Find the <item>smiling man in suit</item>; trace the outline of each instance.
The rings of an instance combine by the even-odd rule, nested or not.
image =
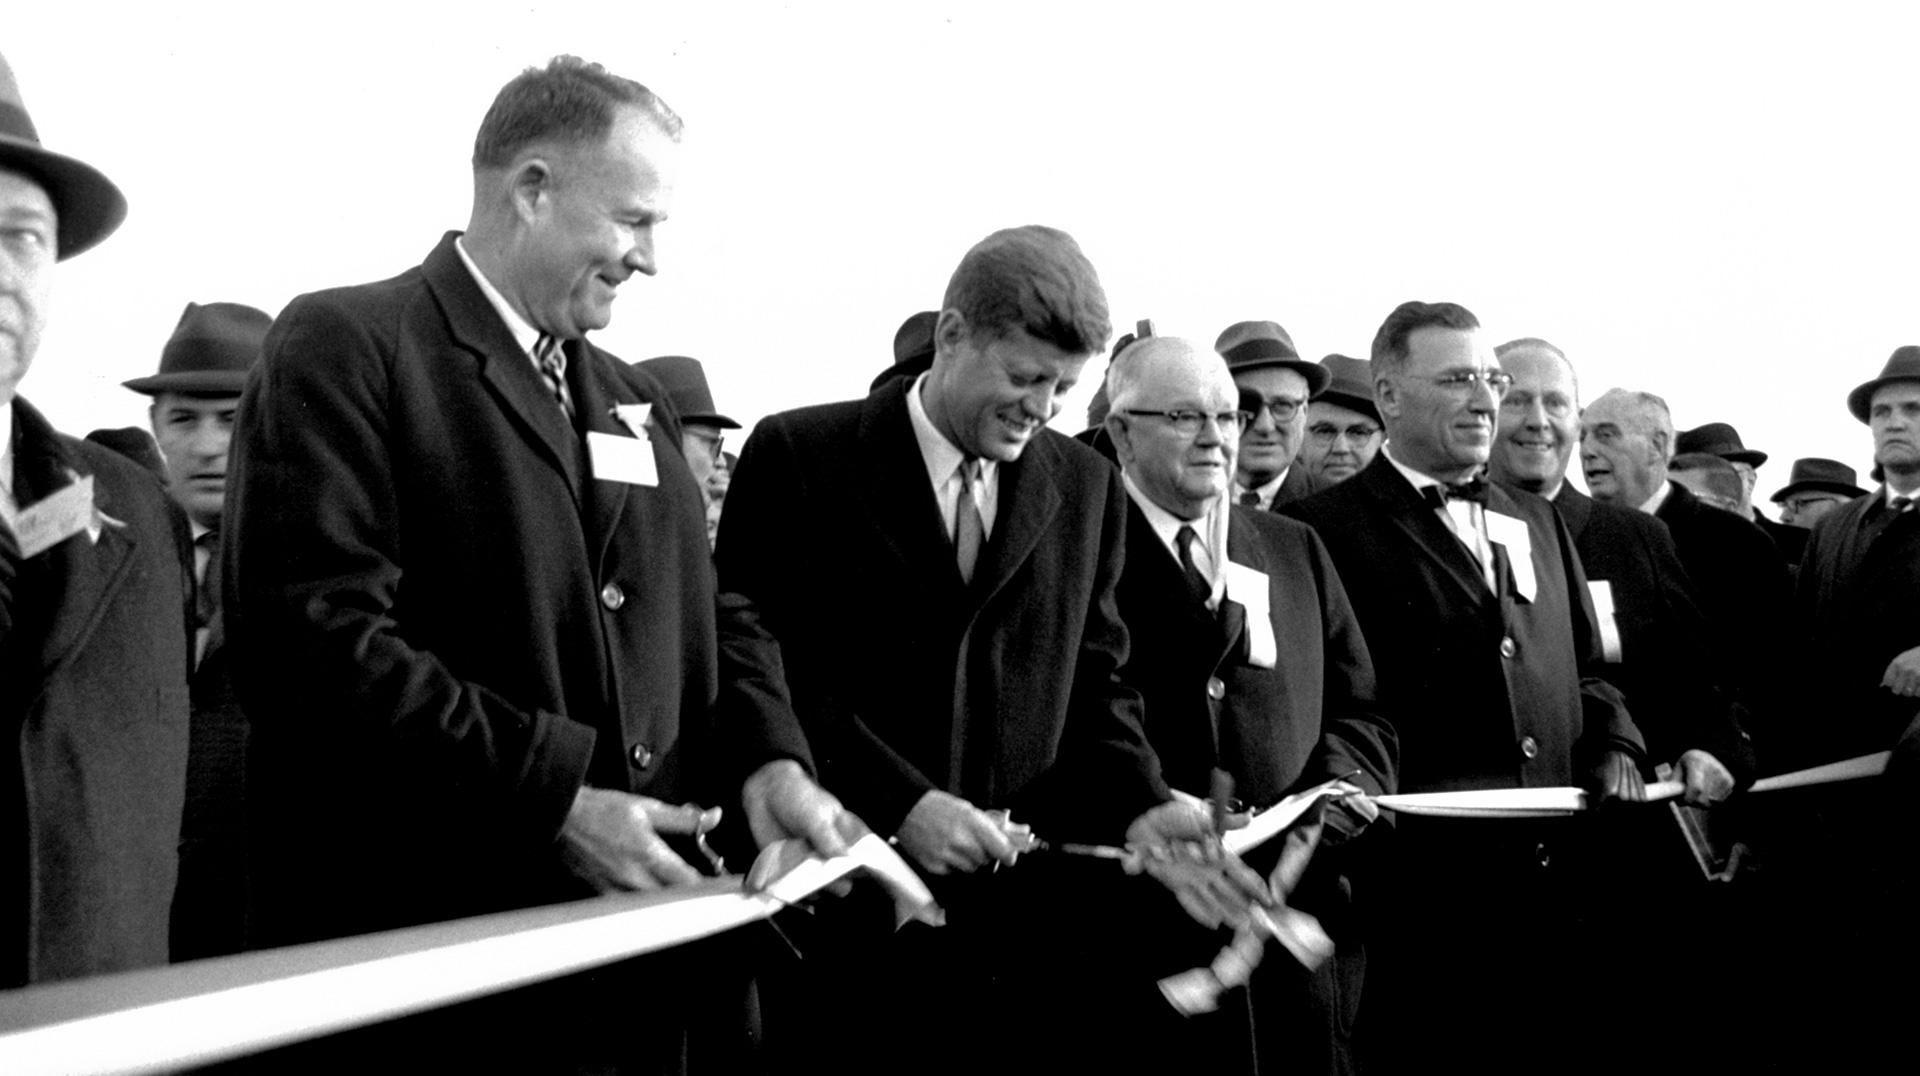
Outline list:
[[[1381,699],[1400,737],[1402,792],[1582,785],[1601,798],[1642,799],[1642,741],[1617,690],[1596,678],[1602,653],[1584,575],[1565,526],[1545,501],[1487,484],[1482,476],[1495,438],[1499,404],[1508,384],[1473,314],[1457,304],[1408,302],[1388,316],[1375,337],[1371,357],[1375,397],[1389,441],[1360,475],[1284,511],[1314,526],[1347,586],[1377,670]],[[1564,1028],[1565,1008],[1522,1005],[1540,981],[1565,979],[1577,945],[1571,909],[1579,903],[1570,863],[1581,847],[1564,826],[1401,816],[1394,830],[1393,880],[1381,915],[1380,976],[1370,978],[1362,1034],[1382,1069],[1425,1071],[1459,1063],[1536,1065]],[[1533,909],[1526,938],[1511,935],[1515,908]],[[1486,1048],[1496,1036],[1512,1046],[1496,1055]],[[1437,974],[1449,979],[1442,990],[1425,989]]]
[[[1079,1055],[1087,1044],[1060,1020],[1030,1020],[1021,1005],[1065,1002],[1085,976],[1072,958],[1056,959],[1090,890],[1057,854],[1016,861],[1008,815],[1050,842],[1158,843],[1207,835],[1206,812],[1170,799],[1140,728],[1140,697],[1120,676],[1129,642],[1113,603],[1122,565],[1126,504],[1118,471],[1095,452],[1045,425],[1111,331],[1103,292],[1092,267],[1068,234],[1033,225],[993,233],[969,251],[951,278],[934,329],[935,355],[926,373],[883,381],[867,398],[782,412],[759,423],[743,449],[717,554],[723,586],[755,602],[781,646],[795,703],[830,787],[932,879],[950,922],[941,932],[910,925],[896,938],[883,918],[864,958],[813,963],[839,980],[786,1001],[820,1003],[824,1020],[847,1008],[867,1014],[871,1032],[923,1058],[931,1041],[944,1048],[927,1062],[965,1071]],[[992,1029],[1018,1021],[1027,1050],[1005,1058]],[[1185,892],[1198,915],[1220,916],[1219,893]],[[1095,876],[1117,871],[1110,863],[1090,861]],[[1245,871],[1248,891],[1265,889]]]
[[[668,215],[678,165],[679,118],[645,87],[570,56],[515,77],[498,95],[475,138],[473,211],[466,233],[446,235],[421,266],[384,282],[299,296],[278,319],[239,412],[230,511],[235,544],[226,612],[242,699],[252,723],[259,903],[267,942],[318,938],[540,904],[603,891],[678,886],[701,877],[662,837],[714,823],[716,804],[738,804],[759,842],[796,833],[832,853],[855,824],[808,776],[808,747],[788,703],[777,654],[754,626],[752,610],[715,590],[701,496],[681,451],[681,423],[659,382],[592,346],[586,335],[607,325],[621,284],[655,271],[654,229]],[[457,1044],[498,1067],[522,1048],[541,1058],[540,998],[582,1060],[617,1067],[682,1056],[672,1009],[701,990],[636,993],[645,964],[598,988],[503,996],[492,1004],[515,1017],[471,1020]],[[644,1005],[657,1014],[656,1033],[634,1037],[599,1017]]]
[[[1233,776],[1237,798],[1261,808],[1303,788],[1343,778],[1364,795],[1394,790],[1395,734],[1377,711],[1372,662],[1340,578],[1312,528],[1273,513],[1231,504],[1229,491],[1240,432],[1248,420],[1228,368],[1218,355],[1179,338],[1151,337],[1117,356],[1105,381],[1113,407],[1106,421],[1120,460],[1129,501],[1127,562],[1118,601],[1133,642],[1130,676],[1146,702],[1146,732],[1171,787],[1203,796],[1215,767]],[[1352,1071],[1354,1064],[1347,1039],[1359,1001],[1364,962],[1341,845],[1367,825],[1364,812],[1333,807],[1310,870],[1287,900],[1342,933],[1335,957],[1311,973],[1275,947],[1245,991],[1224,998],[1220,1013],[1182,1019],[1153,991],[1151,978],[1138,982],[1137,1041],[1168,1051],[1168,1060],[1204,1068],[1208,1050],[1221,1070]],[[1136,929],[1157,934],[1182,958],[1157,971],[1161,976],[1208,963],[1223,943],[1168,906]],[[1257,864],[1271,869],[1280,841]]]

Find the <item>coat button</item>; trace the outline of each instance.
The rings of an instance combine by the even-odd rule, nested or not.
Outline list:
[[[1550,867],[1551,859],[1551,855],[1547,845],[1543,843],[1538,843],[1533,851],[1539,866],[1544,870]]]
[[[1521,753],[1525,759],[1531,760],[1537,757],[1539,750],[1538,742],[1530,735],[1521,738],[1518,745]]]
[[[1223,699],[1225,694],[1225,684],[1219,677],[1210,677],[1206,686],[1207,693],[1210,698],[1217,701]]]
[[[653,759],[653,753],[648,745],[641,743],[635,743],[630,751],[630,761],[635,768],[643,770],[649,767]]]
[[[1504,637],[1501,642],[1499,647],[1500,653],[1503,658],[1512,658],[1516,652],[1516,647],[1512,637]]]
[[[617,611],[624,605],[626,598],[623,592],[616,583],[608,583],[600,593],[600,598],[603,604],[607,609]]]

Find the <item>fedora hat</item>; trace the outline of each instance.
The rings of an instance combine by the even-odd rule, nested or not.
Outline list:
[[[1856,473],[1853,468],[1834,460],[1823,458],[1800,458],[1792,464],[1789,483],[1770,497],[1774,503],[1782,503],[1789,497],[1802,492],[1828,492],[1853,497],[1866,495],[1867,491],[1856,485]]]
[[[98,170],[78,160],[43,148],[32,120],[26,110],[12,68],[0,56],[0,169],[22,173],[43,187],[58,214],[56,260],[64,260],[101,242],[121,224],[127,213],[126,199],[117,187]]]
[[[898,377],[914,377],[931,368],[935,353],[934,332],[939,316],[938,311],[922,311],[911,315],[902,323],[896,332],[893,345],[894,363],[878,374],[870,385],[870,389],[876,389],[888,381]]]
[[[223,302],[199,304],[189,302],[163,350],[157,374],[124,382],[125,387],[151,396],[166,392],[193,394],[240,394],[250,369],[261,354],[264,340],[274,320],[265,312],[243,304]]]
[[[1920,381],[1920,346],[1906,345],[1896,349],[1886,363],[1879,377],[1856,388],[1849,394],[1848,405],[1852,414],[1863,423],[1869,421],[1869,409],[1873,394],[1886,383],[1897,381]]]
[[[1283,367],[1299,373],[1306,379],[1310,398],[1316,397],[1327,388],[1332,378],[1331,372],[1324,366],[1301,359],[1288,332],[1277,323],[1270,321],[1242,321],[1231,325],[1220,334],[1214,348],[1225,360],[1233,373],[1265,367]]]
[[[701,363],[693,358],[682,356],[662,356],[638,362],[635,366],[650,373],[660,382],[683,424],[692,423],[728,429],[742,428],[736,420],[718,413]]]
[[[1718,456],[1731,462],[1744,463],[1756,468],[1762,466],[1768,458],[1766,453],[1746,448],[1735,428],[1729,424],[1717,422],[1707,424],[1678,434],[1675,443],[1675,454],[1704,453]]]
[[[1370,361],[1337,354],[1331,354],[1324,357],[1321,364],[1330,373],[1329,386],[1314,398],[1319,401],[1335,404],[1369,416],[1376,422],[1381,421],[1374,401]]]

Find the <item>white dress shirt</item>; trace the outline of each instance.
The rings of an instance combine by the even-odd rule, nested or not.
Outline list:
[[[1258,507],[1263,510],[1270,510],[1279,489],[1284,482],[1291,469],[1290,464],[1271,480],[1251,490],[1259,497]],[[1240,504],[1245,493],[1250,492],[1236,477],[1233,483],[1232,492],[1234,503]]]
[[[921,396],[927,375],[923,372],[907,392],[909,416],[942,516],[945,532],[951,541],[955,536],[957,504],[963,480],[959,469],[967,456],[937,429],[927,413]],[[981,518],[983,543],[992,536],[997,515],[997,461],[980,458],[980,475],[972,490],[973,500]]]

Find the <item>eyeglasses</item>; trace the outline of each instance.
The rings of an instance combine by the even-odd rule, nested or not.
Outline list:
[[[1203,425],[1210,420],[1220,428],[1238,434],[1251,422],[1253,417],[1249,412],[1238,410],[1209,413],[1196,410],[1152,410],[1124,409],[1126,415],[1138,417],[1157,417],[1167,422],[1175,432],[1185,437],[1193,437],[1198,435]]]
[[[1261,406],[1273,419],[1277,423],[1286,423],[1291,421],[1307,403],[1307,398],[1293,398],[1282,396],[1274,396],[1261,399]],[[1251,401],[1251,389],[1242,394],[1242,402]],[[1248,414],[1250,422],[1257,418],[1257,412],[1253,412]]]
[[[1496,369],[1482,370],[1457,370],[1434,376],[1407,375],[1431,382],[1450,392],[1462,395],[1470,394],[1476,386],[1484,384],[1495,397],[1503,397],[1513,384],[1514,378],[1504,371]]]
[[[1502,408],[1518,412],[1530,409],[1537,401],[1548,416],[1555,418],[1564,418],[1573,413],[1573,402],[1564,395],[1557,392],[1540,395],[1528,390],[1513,390],[1509,389],[1502,398]]]
[[[1381,427],[1363,423],[1349,426],[1343,428],[1331,423],[1321,422],[1308,427],[1308,433],[1314,442],[1323,446],[1329,445],[1342,436],[1355,443],[1364,443],[1382,431]]]
[[[711,458],[717,462],[723,459],[724,434],[714,429],[690,424],[682,427],[684,432],[703,444]]]
[[[1797,495],[1785,499],[1784,506],[1799,512],[1803,512],[1812,507],[1829,502],[1846,503],[1849,498],[1833,494],[1813,494],[1811,495]]]

